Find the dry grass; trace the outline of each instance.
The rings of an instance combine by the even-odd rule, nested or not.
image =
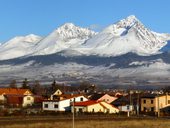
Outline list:
[[[120,121],[116,120],[117,121],[113,120],[114,121],[108,120],[110,121],[102,120],[101,121],[93,120],[89,121],[89,120],[80,121],[76,121],[75,124],[75,128],[170,128],[170,120],[158,120],[160,119],[154,120],[135,120],[133,119],[131,120]],[[42,122],[38,123],[24,124],[16,124],[10,125],[0,126],[0,128],[72,128],[72,122],[70,121],[61,121],[59,122]]]

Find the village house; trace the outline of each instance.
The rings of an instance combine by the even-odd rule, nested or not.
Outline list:
[[[134,106],[130,103],[130,100],[128,96],[122,96],[112,102],[111,104],[117,107],[117,109],[118,107],[120,111],[123,112],[132,112],[134,110]]]
[[[60,89],[58,89],[50,96],[50,100],[52,100],[58,98],[63,94]]]
[[[97,112],[106,113],[118,113],[119,111],[119,109],[104,101],[86,101],[82,102],[76,102],[73,104],[72,102],[72,108],[71,110],[77,113],[77,112],[80,113],[84,112],[93,113],[99,113]]]
[[[74,100],[74,102],[86,101],[88,100],[84,95],[78,94],[72,94],[74,95],[70,94],[63,94],[58,97],[51,100],[47,100],[43,101],[42,105],[42,109],[45,111],[64,111],[62,112],[67,111],[71,111],[71,104]]]
[[[2,102],[5,106],[12,107],[23,107],[30,106],[34,103],[34,99],[33,95],[31,91],[27,89],[21,89],[5,88],[0,88],[0,98],[1,104]]]
[[[108,103],[110,103],[116,100],[117,98],[118,97],[111,96],[107,94],[101,94],[96,93],[92,94],[89,98],[91,99],[89,100],[100,101],[104,101]]]
[[[150,112],[157,113],[161,110],[159,109],[162,109],[166,107],[170,106],[170,95],[166,94],[159,95],[157,94],[148,94],[146,95],[141,97],[141,112]]]
[[[57,89],[51,96],[51,97],[54,96],[59,96],[63,94],[60,89]]]

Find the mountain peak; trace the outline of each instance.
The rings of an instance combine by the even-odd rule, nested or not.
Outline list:
[[[37,42],[41,40],[41,37],[37,35],[33,34],[28,34],[30,35],[26,35],[24,38],[24,41],[29,42]]]
[[[122,28],[131,28],[133,25],[138,24],[141,22],[135,17],[137,16],[131,15],[129,16],[128,17],[124,19],[119,21],[118,23],[117,21],[117,25]]]
[[[90,30],[87,28],[82,28],[73,24],[74,23],[66,23],[60,27],[58,29],[57,28],[55,32],[58,36],[59,34],[59,37],[65,40],[65,39],[68,40],[66,39],[80,38],[80,39],[92,37],[94,34],[95,36],[95,32],[91,30]]]
[[[165,35],[163,38],[162,34],[159,35],[154,33],[143,25],[134,15],[131,15],[126,18],[109,26],[106,28],[96,36],[86,42],[86,47],[94,47],[94,49],[92,52],[93,54],[104,55],[108,55],[115,56],[125,54],[131,52],[137,53],[139,55],[146,55],[157,54],[161,48],[165,46],[166,44],[167,37]]]
[[[40,36],[33,34],[28,34],[30,35],[26,35],[25,38],[38,37]]]
[[[69,31],[77,28],[81,28],[72,23],[66,23],[62,25],[58,28],[57,27],[57,31],[62,31],[60,30],[65,31]]]
[[[60,27],[62,27],[66,29],[76,27],[73,23],[65,23],[65,24]]]
[[[125,19],[138,20],[135,15],[131,15],[126,18]]]

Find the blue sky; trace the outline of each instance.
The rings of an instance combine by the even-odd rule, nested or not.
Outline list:
[[[170,33],[170,14],[169,12],[170,0],[0,0],[0,42],[4,42],[16,36],[25,35],[33,33],[41,36],[45,36],[61,25],[67,22],[71,22],[77,25],[82,27],[97,26],[96,30],[100,30],[106,26],[112,24],[121,19],[133,14],[140,20],[149,28],[155,31],[159,32],[163,32]]]

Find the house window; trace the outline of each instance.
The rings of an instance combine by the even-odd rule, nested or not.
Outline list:
[[[58,104],[54,104],[54,108],[58,108]]]
[[[44,104],[44,108],[48,108],[48,104]]]
[[[81,96],[80,101],[83,101],[83,98]]]
[[[168,104],[170,104],[170,100],[168,100]]]
[[[27,100],[31,100],[31,98],[29,97],[27,97]]]
[[[58,108],[58,104],[54,104],[54,108]]]
[[[143,100],[143,103],[146,104],[146,100]]]
[[[154,107],[151,107],[151,111],[154,112]]]
[[[151,104],[153,104],[153,100],[151,100]]]

